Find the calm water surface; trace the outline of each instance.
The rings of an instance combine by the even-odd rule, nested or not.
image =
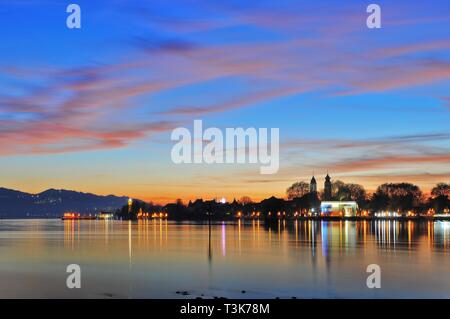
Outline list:
[[[333,222],[315,221],[282,222],[271,228],[266,228],[263,223],[255,222],[232,224],[205,225],[189,223],[176,223],[159,220],[134,222],[106,221],[0,220],[0,298],[193,298],[197,297],[262,298],[449,298],[450,294],[450,222],[419,222],[379,221],[369,222],[337,221]],[[67,289],[66,284],[66,266],[73,263],[80,264],[82,272],[82,289]],[[366,285],[366,267],[370,264],[379,264],[382,271],[381,289],[368,289]],[[177,293],[186,291],[188,295]]]

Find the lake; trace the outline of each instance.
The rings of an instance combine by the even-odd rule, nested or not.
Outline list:
[[[208,225],[192,223],[178,223],[164,220],[118,221],[0,220],[0,298],[212,298],[216,297],[239,298],[450,298],[450,222],[438,221],[300,221],[280,222],[270,228],[265,227],[263,222],[256,221]],[[81,289],[68,289],[66,267],[70,264],[78,264],[81,268]],[[365,282],[370,274],[366,272],[368,264],[378,264],[381,268],[381,289],[369,289]]]

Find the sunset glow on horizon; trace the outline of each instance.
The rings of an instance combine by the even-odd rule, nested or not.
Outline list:
[[[417,184],[425,194],[438,182],[450,182],[450,10],[447,2],[436,0],[422,4],[405,1],[377,1],[383,9],[382,29],[366,28],[366,3],[323,1],[319,3],[292,1],[260,1],[256,3],[237,1],[152,1],[151,5],[138,1],[77,1],[82,10],[82,28],[74,31],[66,27],[66,3],[42,1],[8,1],[1,4],[0,27],[4,30],[0,48],[0,186],[36,194],[50,188],[132,197],[161,204],[181,199],[185,202],[199,198],[231,201],[246,196],[258,201],[271,196],[285,197],[286,188],[296,181],[309,182],[314,173],[321,191],[327,171],[333,180],[362,184],[369,193],[382,183],[407,182]],[[258,164],[174,164],[171,159],[171,132],[178,127],[192,128],[196,119],[201,119],[205,127],[230,128],[280,128],[280,169],[275,175],[261,175]]]

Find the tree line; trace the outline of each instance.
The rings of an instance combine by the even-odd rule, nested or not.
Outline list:
[[[403,213],[409,211],[413,211],[417,213],[423,213],[431,209],[436,213],[443,213],[449,209],[450,184],[444,183],[437,183],[427,198],[418,186],[410,183],[385,183],[377,187],[374,193],[368,194],[362,185],[357,184],[347,183],[337,180],[332,183],[332,196],[331,200],[338,201],[356,201],[360,210],[367,210],[372,212],[381,211],[397,211]],[[286,191],[287,199],[294,200],[306,196],[310,196],[310,191],[309,184],[303,181],[292,184]],[[324,197],[324,192],[319,192],[318,197],[319,199]]]
[[[194,201],[189,201],[186,205],[181,199],[163,206],[136,200],[132,203],[131,208],[127,205],[116,211],[116,217],[123,219],[137,219],[139,214],[145,213],[162,214],[167,214],[169,219],[178,220],[231,220],[237,217],[258,217],[268,219],[273,219],[296,216],[305,216],[312,211],[319,212],[321,200],[324,196],[323,192],[311,193],[309,183],[302,181],[292,184],[286,191],[286,199],[273,197],[257,202],[252,201],[250,197],[246,196],[228,203],[222,203],[215,200],[208,200],[198,199]],[[448,213],[450,205],[450,184],[440,183],[433,187],[429,196],[425,196],[418,186],[410,183],[386,183],[379,186],[372,194],[368,194],[362,185],[342,182],[338,180],[332,183],[331,201],[355,201],[358,205],[359,210],[364,210],[371,214],[382,211],[395,211],[404,215],[410,211],[419,214],[427,214],[431,210],[437,214]]]

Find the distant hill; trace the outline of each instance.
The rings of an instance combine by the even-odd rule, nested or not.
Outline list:
[[[0,218],[21,218],[44,217],[60,217],[65,211],[73,211],[81,213],[95,213],[101,211],[111,211],[121,207],[127,203],[129,197],[119,197],[111,195],[104,196],[67,190],[62,190],[50,189],[38,194],[32,194],[4,188],[0,188]]]

